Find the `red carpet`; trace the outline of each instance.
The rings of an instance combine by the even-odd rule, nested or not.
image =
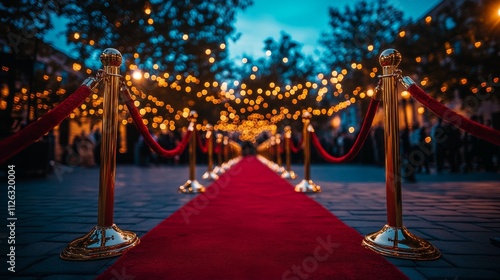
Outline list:
[[[361,246],[362,236],[352,228],[348,227],[335,217],[327,210],[304,194],[293,192],[293,186],[281,178],[254,157],[246,157],[207,189],[207,193],[199,195],[144,236],[138,246],[125,254],[96,279],[111,279],[119,277],[130,277],[125,279],[211,279],[288,279],[292,280],[307,279],[408,279],[398,269],[382,257]]]

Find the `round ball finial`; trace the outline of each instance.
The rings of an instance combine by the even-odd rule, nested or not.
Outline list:
[[[122,63],[122,57],[121,53],[117,50],[113,48],[108,48],[104,50],[100,56],[100,59],[104,66],[115,66],[120,67]]]
[[[379,58],[379,62],[382,67],[387,66],[393,66],[397,67],[400,63],[402,59],[401,53],[398,51],[394,49],[386,49],[381,53]]]
[[[191,110],[188,116],[188,120],[192,121],[196,121],[196,120],[198,117],[198,113],[196,111],[192,110],[192,112]]]
[[[302,115],[302,118],[305,119],[311,119],[312,116],[310,112],[306,111],[304,111]]]

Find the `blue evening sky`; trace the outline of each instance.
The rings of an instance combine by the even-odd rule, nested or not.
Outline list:
[[[328,7],[333,7],[338,8],[342,11],[346,6],[358,2],[357,0],[253,0],[254,4],[245,10],[238,13],[236,25],[237,31],[241,33],[241,37],[236,43],[229,46],[230,56],[236,58],[240,58],[245,54],[259,57],[264,56],[263,45],[263,41],[270,36],[279,41],[281,30],[291,35],[292,39],[303,44],[302,50],[307,54],[312,54],[317,47],[321,33],[329,30],[329,22]],[[414,19],[418,19],[423,16],[440,2],[440,0],[390,0],[389,2],[397,8],[403,11],[405,16]]]
[[[303,44],[302,50],[306,54],[312,55],[318,46],[318,40],[323,32],[328,31],[329,25],[328,6],[343,9],[348,5],[352,5],[356,0],[254,0],[254,4],[250,7],[237,13],[236,30],[241,33],[240,39],[235,43],[230,43],[228,47],[232,58],[241,58],[244,54],[259,57],[264,56],[263,41],[270,36],[279,41],[281,30],[291,35],[292,39]],[[441,0],[390,0],[391,4],[404,12],[405,16],[417,19],[423,16]],[[58,32],[64,30],[64,22],[60,22],[55,29],[50,31],[45,39],[56,48],[62,51],[66,51],[65,36],[57,36]]]

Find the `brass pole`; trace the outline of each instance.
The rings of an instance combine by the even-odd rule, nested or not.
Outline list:
[[[104,66],[104,70],[107,75],[104,81],[104,91],[102,137],[101,152],[100,173],[99,188],[98,211],[98,226],[109,226],[113,225],[113,216],[114,194],[115,181],[116,159],[116,148],[118,124],[118,107],[120,80],[119,71],[122,61],[121,55],[106,55],[102,54],[101,59]]]
[[[208,171],[210,171],[210,173],[213,169],[213,151],[212,132],[213,134],[212,130],[208,130],[207,132],[206,141],[208,142],[207,145],[208,152],[207,150],[208,158]]]
[[[304,166],[304,179],[300,183],[295,186],[295,192],[320,192],[321,190],[320,186],[316,185],[311,179],[310,170],[311,159],[310,146],[310,137],[309,133],[313,131],[312,127],[310,124],[311,115],[308,111],[304,111],[302,117],[304,125],[303,128],[303,144]]]
[[[189,180],[195,180],[195,176],[196,176],[195,172],[196,158],[196,138],[197,136],[195,132],[193,132],[190,137],[189,145],[188,149],[189,157]]]
[[[402,209],[401,182],[400,147],[399,122],[398,115],[398,99],[396,71],[398,66],[402,59],[401,55],[397,50],[391,49],[386,49],[380,56],[379,61],[382,67],[382,98],[384,102],[384,133],[386,161],[386,192],[387,214],[387,224],[379,231],[365,236],[362,245],[374,251],[383,255],[408,259],[419,260],[432,260],[440,257],[440,253],[431,243],[412,234],[403,226]]]
[[[387,215],[388,225],[395,227],[402,227],[403,223],[402,218],[401,180],[400,151],[400,143],[399,126],[398,109],[397,86],[394,74],[402,56],[397,57],[394,53],[394,59],[387,61],[381,61],[383,74],[382,83],[382,98],[384,101],[384,137],[386,156],[386,187]]]
[[[282,165],[281,150],[281,136],[280,134],[276,134],[276,140],[275,138],[276,144],[276,162],[279,167],[283,166]]]
[[[119,255],[139,244],[139,239],[135,233],[119,229],[113,222],[115,174],[116,168],[116,143],[118,127],[118,99],[120,83],[119,69],[122,63],[122,56],[120,52],[115,49],[109,48],[104,50],[100,57],[101,62],[103,63],[105,72],[104,85],[103,121],[101,155],[100,170],[97,225],[87,234],[70,242],[66,248],[61,252],[60,257],[67,260],[90,260],[111,257]]]
[[[189,141],[188,153],[189,155],[189,178],[186,183],[179,187],[179,192],[184,193],[192,193],[203,192],[205,191],[205,187],[199,183],[196,179],[196,173],[195,169],[196,163],[196,145],[197,143],[196,138],[196,134],[194,126],[195,126],[198,115],[196,111],[191,111],[189,114],[188,119],[190,122],[190,130],[192,130]]]
[[[219,177],[213,168],[213,126],[209,124],[206,125],[207,132],[206,136],[207,146],[208,152],[207,150],[208,162],[208,167],[207,171],[203,174],[202,178],[205,179],[215,180]]]
[[[282,178],[289,179],[294,179],[297,177],[296,176],[295,172],[291,170],[291,152],[290,141],[292,141],[291,137],[292,133],[291,128],[290,126],[286,126],[284,129],[285,147],[285,166],[286,164],[285,170],[281,175]]]

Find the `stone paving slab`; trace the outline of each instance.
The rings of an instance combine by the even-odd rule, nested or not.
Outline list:
[[[500,248],[492,245],[488,238],[500,236],[500,174],[484,173],[444,174],[417,175],[417,184],[403,184],[403,207],[404,223],[411,232],[430,241],[440,249],[443,257],[434,261],[417,261],[387,258],[412,279],[500,279]],[[93,279],[113,263],[117,258],[89,261],[64,261],[59,258],[59,254],[70,241],[89,232],[97,223],[98,168],[69,168],[62,174],[52,174],[45,178],[29,180],[19,180],[16,184],[16,210],[18,219],[16,225],[16,273],[8,272],[5,261],[7,249],[5,242],[6,233],[0,230],[0,258],[1,264],[0,279]],[[187,180],[188,170],[187,166],[155,166],[147,168],[119,165],[117,169],[115,193],[115,222],[122,230],[131,230],[142,236],[195,196],[177,193],[177,188]],[[384,169],[379,167],[351,165],[313,165],[311,174],[314,181],[322,187],[323,193],[308,194],[347,224],[362,234],[367,234],[381,229],[386,220],[386,210]],[[207,166],[197,166],[197,178],[204,172]],[[292,166],[300,177],[303,173],[303,166]],[[6,217],[6,207],[1,207],[0,216]],[[5,195],[0,195],[0,204],[6,205]],[[207,185],[211,182],[199,180]],[[293,180],[292,185],[300,181]]]

